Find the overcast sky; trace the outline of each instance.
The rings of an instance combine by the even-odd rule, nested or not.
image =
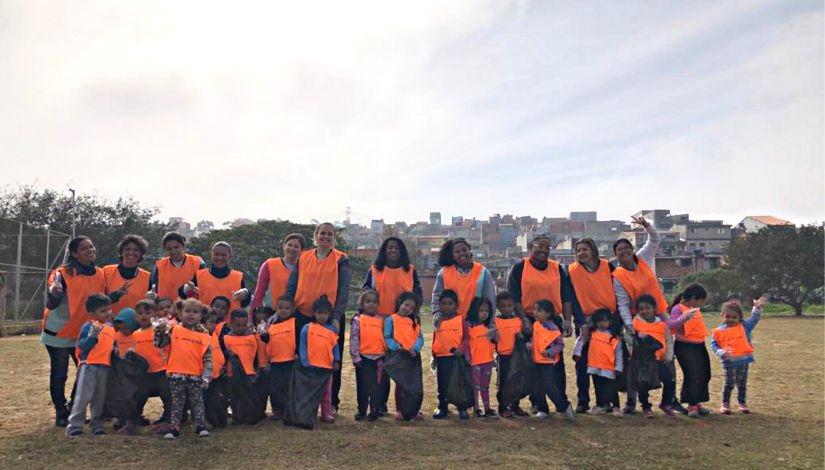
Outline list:
[[[736,223],[745,215],[770,214],[800,222],[825,219],[823,120],[823,6],[821,1],[568,1],[264,2],[72,1],[0,0],[0,185],[32,184],[115,197],[129,195],[162,209],[161,215],[219,222],[237,217],[341,220],[348,205],[357,220],[425,220],[430,211],[485,218],[492,213],[561,217],[575,210],[598,210],[600,218],[626,219],[639,209],[663,208]]]

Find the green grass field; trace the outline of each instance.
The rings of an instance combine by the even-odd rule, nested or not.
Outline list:
[[[642,468],[656,467],[735,468],[823,468],[823,319],[766,318],[757,328],[754,339],[757,361],[751,368],[748,392],[753,415],[721,416],[717,412],[722,384],[720,366],[714,360],[710,407],[715,414],[697,421],[684,417],[668,418],[661,414],[648,421],[637,415],[623,418],[580,416],[574,425],[556,417],[542,421],[530,418],[461,423],[454,414],[449,420],[438,422],[429,418],[415,423],[398,423],[388,417],[376,423],[354,422],[354,374],[349,360],[345,360],[341,415],[335,425],[322,425],[314,432],[292,429],[268,420],[257,425],[215,431],[210,438],[198,439],[188,430],[176,441],[165,441],[144,429],[141,436],[64,437],[63,430],[54,427],[48,391],[48,356],[36,337],[0,338],[0,468],[183,468],[272,467],[319,468],[346,467],[377,468],[396,467],[475,468],[532,466]],[[435,406],[435,379],[425,370],[425,413]],[[568,397],[575,397],[575,382],[568,348]],[[160,401],[152,398],[146,412],[153,420],[160,412]]]

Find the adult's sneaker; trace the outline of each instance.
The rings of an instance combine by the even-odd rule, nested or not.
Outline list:
[[[539,411],[535,413],[534,417],[540,419],[547,419],[549,416],[549,414],[545,412],[541,411]]]
[[[571,422],[575,422],[576,418],[576,414],[572,405],[573,404],[569,405],[568,406],[564,413],[566,419]]]
[[[203,426],[198,426],[196,429],[197,436],[200,437],[208,437],[210,434],[208,430]]]

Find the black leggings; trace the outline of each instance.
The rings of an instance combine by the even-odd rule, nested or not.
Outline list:
[[[64,416],[68,417],[67,401],[65,395],[65,387],[68,376],[69,357],[74,363],[77,369],[77,360],[74,353],[75,347],[56,347],[45,345],[50,358],[50,376],[49,387],[52,402],[58,416]],[[76,387],[76,382],[71,391],[70,399],[74,398]]]
[[[692,405],[696,405],[700,403],[709,401],[709,392],[708,385],[711,378],[710,362],[707,349],[704,343],[691,343],[680,341],[675,341],[674,352],[683,373],[683,380],[680,395],[680,401]]]

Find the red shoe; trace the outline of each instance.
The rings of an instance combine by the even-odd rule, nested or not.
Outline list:
[[[510,418],[514,415],[513,414],[510,410],[506,410],[506,409],[502,411],[501,410],[500,416],[503,418]]]
[[[699,407],[695,405],[692,405],[688,407],[688,417],[693,418],[698,418],[700,415],[699,411]]]

